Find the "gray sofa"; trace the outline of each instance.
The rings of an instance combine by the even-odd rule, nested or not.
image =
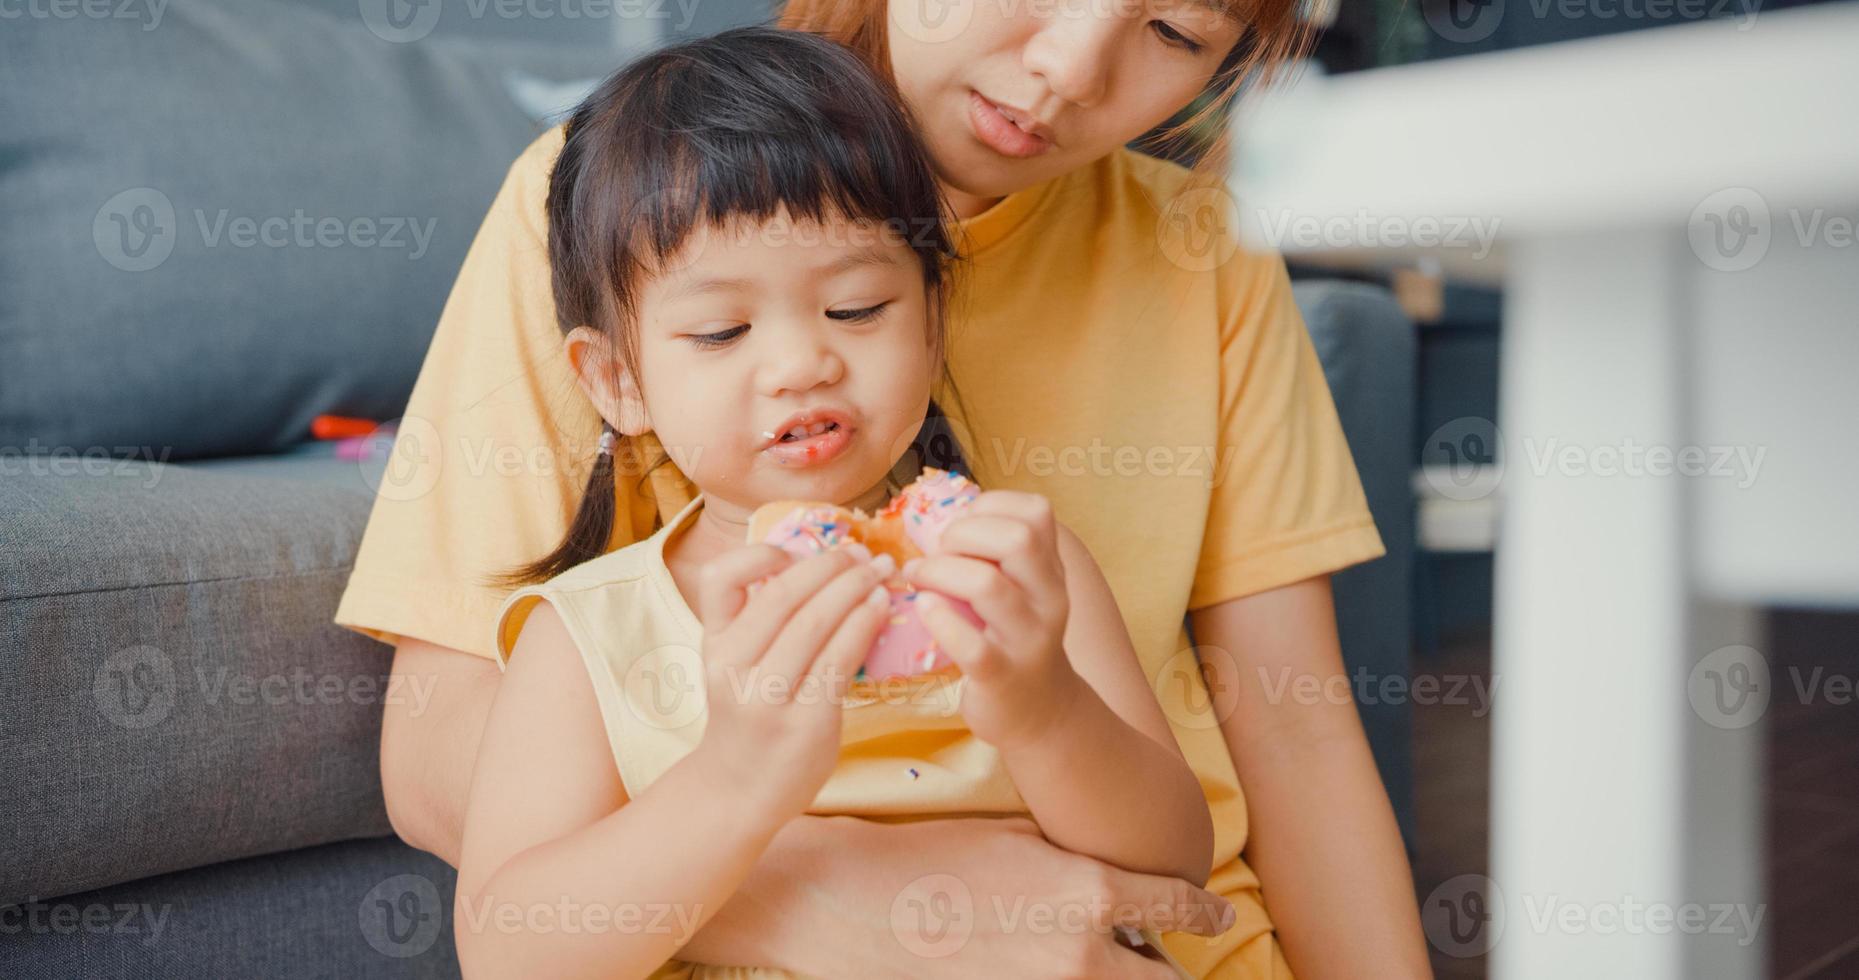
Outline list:
[[[173,0],[156,29],[107,21],[9,21],[0,44],[0,324],[0,809],[0,977],[453,976],[449,868],[391,838],[375,768],[383,699],[422,695],[386,686],[388,649],[330,624],[371,503],[373,474],[301,439],[313,415],[328,412],[383,418],[398,415],[457,265],[508,163],[543,124],[548,83],[588,78],[612,65],[611,51],[430,38],[413,44],[381,38],[360,19],[267,0]],[[1315,280],[1297,286],[1391,556],[1338,577],[1346,656],[1375,676],[1406,672],[1411,526],[1406,486],[1413,398],[1413,330],[1383,291]],[[430,221],[422,255],[366,244],[347,224],[327,248],[315,243],[315,218],[361,215]],[[1363,709],[1381,764],[1404,815],[1408,782],[1406,710],[1385,703]],[[286,249],[234,243],[231,220],[301,213],[311,218],[311,238]]]

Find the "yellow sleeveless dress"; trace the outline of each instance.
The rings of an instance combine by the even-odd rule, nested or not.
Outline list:
[[[600,708],[617,770],[629,797],[636,798],[699,743],[706,719],[700,624],[678,590],[663,557],[666,541],[695,517],[703,502],[700,495],[651,537],[588,562],[542,584],[511,594],[499,616],[499,664],[505,663],[528,614],[544,599],[556,610],[583,656]],[[841,758],[807,812],[895,821],[931,817],[1031,815],[1008,775],[998,751],[969,732],[959,711],[963,678],[946,672],[856,690],[844,710]],[[702,980],[785,978],[793,974],[770,968],[748,969],[669,961],[651,977]],[[921,935],[936,942],[935,922],[924,922]],[[937,915],[927,907],[902,914]],[[1155,934],[1143,937],[1161,949]]]

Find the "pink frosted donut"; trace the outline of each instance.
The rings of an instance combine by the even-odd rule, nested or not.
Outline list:
[[[773,544],[798,557],[844,548],[882,571],[890,598],[889,621],[866,656],[860,676],[879,681],[940,670],[951,665],[919,618],[916,603],[919,593],[897,574],[905,561],[938,551],[943,531],[981,491],[969,480],[949,471],[927,469],[874,516],[832,505],[799,501],[774,502],[757,509],[749,524],[748,541]],[[944,596],[944,601],[979,628],[983,623],[966,602]]]

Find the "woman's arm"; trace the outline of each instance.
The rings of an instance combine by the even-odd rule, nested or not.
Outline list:
[[[1338,640],[1329,578],[1324,576],[1191,612],[1192,626],[1210,688],[1237,693],[1220,723],[1247,797],[1250,833],[1245,856],[1259,877],[1280,942],[1300,980],[1365,977],[1431,977],[1410,873],[1397,826],[1352,700],[1322,698],[1313,703],[1273,696],[1273,692],[1311,689],[1297,680],[1308,675],[1329,691],[1331,678],[1346,678]]]
[[[1003,758],[1017,788],[1046,837],[1062,847],[1132,870],[1171,875],[1204,885],[1211,870],[1213,831],[1207,801],[1170,730],[1164,714],[1141,669],[1109,585],[1084,544],[1062,524],[1056,529],[1071,613],[1064,631],[1064,648],[1081,683],[1053,725],[1037,740],[1003,749]]]
[[[770,780],[754,776],[755,759],[732,758],[703,744],[664,773],[640,798],[629,802],[614,765],[597,703],[575,644],[553,609],[544,603],[528,619],[487,721],[473,784],[454,907],[454,927],[461,965],[467,975],[579,977],[644,976],[674,956],[733,893],[791,813],[756,791]],[[734,787],[728,806],[718,805],[718,786]]]

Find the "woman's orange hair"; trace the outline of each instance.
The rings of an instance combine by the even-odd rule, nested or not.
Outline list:
[[[1271,82],[1284,67],[1308,52],[1316,37],[1310,24],[1299,15],[1303,0],[1227,0],[1228,11],[1244,25],[1243,35],[1211,79],[1205,94],[1167,125],[1145,139],[1145,148],[1167,151],[1181,144],[1195,144],[1197,133],[1205,133],[1210,122],[1223,119],[1243,82]],[[778,21],[780,27],[820,34],[851,48],[867,59],[882,78],[893,77],[888,53],[887,0],[786,0]],[[1224,165],[1225,138],[1223,132],[1190,151],[1198,160],[1197,169],[1208,173]]]

